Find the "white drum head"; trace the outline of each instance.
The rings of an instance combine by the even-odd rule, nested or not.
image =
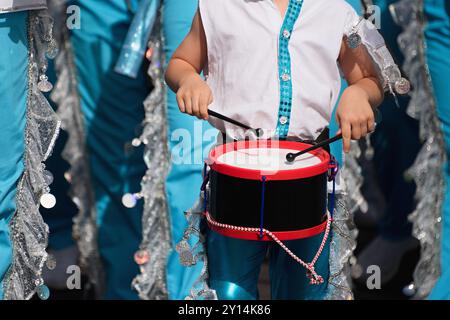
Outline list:
[[[289,153],[296,153],[300,150],[277,148],[251,148],[247,149],[231,150],[217,157],[217,162],[219,163],[234,167],[251,170],[267,171],[268,172],[283,170],[293,170],[311,167],[319,164],[322,162],[320,158],[310,153],[305,154],[297,158],[294,162],[290,163],[286,161],[286,155]]]

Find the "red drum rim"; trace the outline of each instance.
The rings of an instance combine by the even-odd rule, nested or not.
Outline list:
[[[227,152],[258,147],[263,148],[275,148],[301,151],[312,146],[309,144],[292,141],[266,140],[251,140],[249,141],[243,141],[233,142],[214,147],[210,152],[208,163],[212,170],[225,175],[248,180],[262,180],[264,176],[267,181],[292,180],[307,178],[320,175],[328,171],[329,167],[330,157],[328,153],[324,149],[320,148],[309,153],[317,157],[322,161],[319,164],[303,168],[288,170],[278,170],[274,172],[265,172],[258,170],[237,167],[222,163],[217,160],[219,157]]]

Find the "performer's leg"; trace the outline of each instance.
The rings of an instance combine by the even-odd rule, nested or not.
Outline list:
[[[150,90],[143,68],[137,79],[133,79],[119,75],[113,70],[132,19],[133,14],[127,10],[126,1],[117,0],[111,1],[90,1],[72,0],[69,4],[79,5],[82,15],[80,29],[71,31],[79,83],[79,90],[87,137],[87,147],[90,158],[91,172],[96,200],[99,251],[106,271],[106,291],[105,298],[118,299],[135,299],[139,297],[131,288],[132,279],[138,274],[138,268],[132,257],[140,244],[141,232],[142,202],[132,209],[127,209],[120,204],[123,193],[140,191],[140,182],[147,169],[143,160],[143,147],[127,152],[125,146],[137,135],[141,122],[144,117],[143,102]]]
[[[214,142],[217,134],[212,134],[209,141],[205,141],[203,133],[211,127],[205,122],[181,113],[178,108],[175,95],[172,91],[168,90],[167,104],[168,132],[169,146],[173,160],[182,157],[186,161],[182,163],[172,161],[170,171],[166,183],[166,190],[172,233],[172,245],[175,246],[181,239],[186,226],[184,211],[193,206],[197,199],[202,180],[201,174],[203,165],[202,161],[204,157],[203,150],[210,150],[206,145]],[[170,57],[189,31],[198,4],[198,0],[164,0],[163,17],[166,61],[169,61]],[[167,280],[170,299],[184,299],[188,294],[194,282],[199,275],[202,267],[200,263],[194,267],[187,268],[180,265],[178,254],[173,250],[168,259]],[[177,146],[184,145],[183,156]]]
[[[438,115],[441,122],[446,146],[447,160],[444,171],[446,186],[442,208],[441,263],[441,276],[430,296],[430,299],[450,299],[450,209],[450,120],[450,96],[448,93],[448,84],[450,80],[450,39],[450,5],[448,1],[442,0],[426,0],[424,3],[425,14],[427,19],[427,26],[425,32],[427,47],[427,58],[433,86],[436,99]]]
[[[241,240],[223,236],[215,232],[209,230],[207,234],[207,245],[209,276],[209,286],[216,291],[219,300],[255,300],[259,297],[257,285],[261,266],[264,260],[269,244],[268,242],[264,242]]]
[[[0,14],[0,42],[2,47],[0,51],[0,102],[0,127],[2,131],[0,138],[0,254],[0,300],[3,296],[3,280],[12,260],[12,250],[10,238],[9,223],[16,210],[16,196],[17,184],[24,170],[23,158],[25,147],[25,139],[24,135],[26,123],[26,110],[28,86],[28,49],[27,23],[28,15],[26,11],[25,12],[11,13]]]
[[[270,249],[270,266],[271,288],[272,299],[287,300],[319,300],[324,298],[326,293],[329,276],[329,252],[330,248],[328,239],[323,251],[315,265],[315,270],[317,274],[323,277],[324,283],[317,285],[312,285],[306,274],[306,269],[297,262],[284,251],[278,244],[272,243]],[[323,238],[323,234],[318,235],[310,238],[292,241],[285,241],[284,244],[301,259],[306,262],[310,262],[314,258],[319,248]]]

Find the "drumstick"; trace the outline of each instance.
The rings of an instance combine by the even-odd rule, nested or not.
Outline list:
[[[339,140],[342,139],[342,134],[339,134],[334,137],[323,141],[311,147],[301,151],[297,153],[289,153],[286,155],[286,159],[288,162],[292,162],[298,157],[302,155],[312,151],[330,144]]]
[[[342,134],[339,134],[334,137],[317,144],[307,149],[301,151],[297,153],[287,153],[286,158],[287,162],[291,163],[298,157],[304,154],[330,144],[339,140],[342,139]],[[374,109],[375,123],[375,129],[382,120],[382,116],[381,112],[377,109],[375,111]]]
[[[258,137],[262,136],[263,132],[261,128],[254,129],[249,126],[242,123],[236,120],[232,119],[214,111],[210,110],[208,110],[208,113],[209,115],[227,122],[245,129],[254,131],[255,132],[257,137]]]

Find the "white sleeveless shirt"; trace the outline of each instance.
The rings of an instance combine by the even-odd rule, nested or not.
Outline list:
[[[7,12],[12,12],[28,10],[44,9],[47,8],[47,0],[0,0],[0,13]]]
[[[287,136],[298,137],[302,139],[315,139],[324,128],[328,125],[340,92],[341,76],[337,61],[345,31],[360,19],[353,8],[343,0],[304,0],[300,13],[290,32],[283,30],[285,26],[279,9],[273,0],[199,0],[199,9],[207,40],[208,62],[205,72],[207,82],[213,93],[214,100],[210,109],[247,124],[254,128],[263,128],[267,136],[273,136],[278,125],[286,123],[287,118],[279,114],[281,95],[287,95],[281,90],[285,80],[291,81],[291,108]],[[289,38],[288,47],[291,69],[287,76],[279,70],[279,47],[284,37]],[[244,132],[235,126],[210,117],[210,122],[218,129],[237,139],[242,138]]]

